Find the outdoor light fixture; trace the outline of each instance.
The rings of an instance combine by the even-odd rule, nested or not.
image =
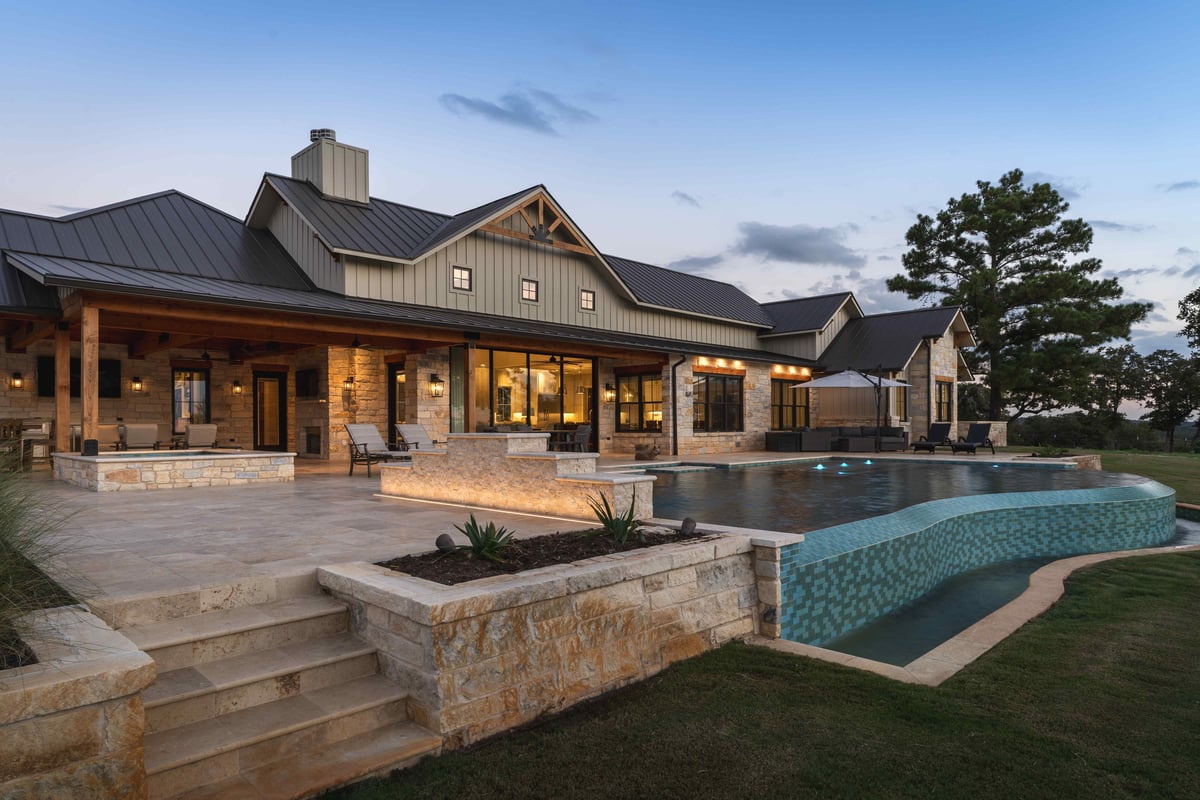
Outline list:
[[[25,386],[25,380],[21,372],[13,372],[10,379],[9,384],[10,388],[14,390],[23,390]]]
[[[239,380],[234,380],[231,385],[231,390],[232,394],[238,395],[242,394],[243,390],[243,386]]]
[[[138,376],[133,376],[131,379],[131,391],[141,393],[144,389],[144,385],[142,379]]]
[[[612,383],[606,383],[604,389],[604,402],[609,403],[613,403],[616,398],[616,390]]]
[[[429,377],[429,396],[435,398],[442,397],[444,393],[445,385],[444,381],[436,374],[431,374]]]
[[[347,376],[343,382],[343,389],[352,391],[355,387],[355,378],[352,376]]]

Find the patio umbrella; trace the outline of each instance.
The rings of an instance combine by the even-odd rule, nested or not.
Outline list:
[[[875,390],[877,414],[876,421],[876,453],[880,448],[880,432],[882,388],[906,387],[910,384],[878,376],[871,376],[856,370],[850,369],[819,378],[803,383],[794,384],[791,388],[871,388]]]

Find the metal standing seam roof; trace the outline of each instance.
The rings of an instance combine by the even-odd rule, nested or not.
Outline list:
[[[641,302],[656,306],[769,327],[774,324],[772,319],[755,300],[731,284],[615,256],[605,255],[605,259]]]
[[[498,331],[553,340],[723,357],[811,366],[813,361],[758,350],[680,341],[599,329],[571,326],[418,305],[353,298],[313,289],[297,289],[263,286],[49,256],[9,252],[5,254],[11,265],[49,286],[98,290],[291,312],[461,330]]]
[[[762,308],[774,322],[774,328],[766,336],[805,332],[818,331],[823,329],[852,294],[850,291],[806,298],[799,298],[762,304]]]
[[[945,335],[960,310],[957,305],[868,316],[848,321],[819,359],[821,366],[829,370],[860,369],[873,369],[880,365],[885,370],[894,371],[904,369],[923,338]]]

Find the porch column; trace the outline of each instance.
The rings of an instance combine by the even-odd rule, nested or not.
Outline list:
[[[476,416],[475,403],[476,387],[475,362],[476,354],[474,341],[467,341],[465,346],[464,363],[464,423],[463,430],[467,433],[472,433],[476,431]]]
[[[61,322],[56,325],[55,336],[55,447],[57,452],[67,452],[70,447],[70,425],[72,421],[70,415],[70,338],[69,323]]]
[[[99,335],[99,308],[85,301],[81,311],[81,406],[82,440],[98,439],[99,407],[98,387]]]

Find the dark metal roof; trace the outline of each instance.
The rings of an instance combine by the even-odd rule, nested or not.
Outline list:
[[[354,298],[312,289],[297,290],[159,272],[86,261],[10,252],[6,254],[11,265],[51,286],[108,291],[138,295],[169,298],[336,317],[470,331],[510,333],[561,342],[673,352],[802,365],[814,364],[808,360],[752,349],[719,346],[483,314],[425,306]]]
[[[852,294],[848,292],[831,294],[807,298],[801,298],[762,304],[762,308],[774,322],[774,328],[768,335],[819,331],[823,329]]]
[[[864,371],[881,365],[883,369],[892,371],[904,369],[923,338],[943,336],[961,310],[957,305],[869,316],[849,321],[821,356],[819,360],[822,367],[829,370],[859,369]]]
[[[43,285],[16,269],[8,268],[4,253],[0,253],[0,311],[14,312],[39,316],[58,317],[59,308],[56,291],[52,288]]]
[[[310,285],[302,273],[270,233],[247,228],[238,220],[178,191],[168,191],[56,219],[0,209],[0,250],[20,251],[65,258],[87,260],[168,273],[301,289]]]
[[[482,224],[519,198],[544,187],[539,185],[498,199],[451,217],[416,248],[416,253],[423,253],[444,244]]]
[[[641,302],[656,306],[769,327],[775,323],[757,302],[733,285],[628,259],[605,255],[604,257],[620,278]]]

